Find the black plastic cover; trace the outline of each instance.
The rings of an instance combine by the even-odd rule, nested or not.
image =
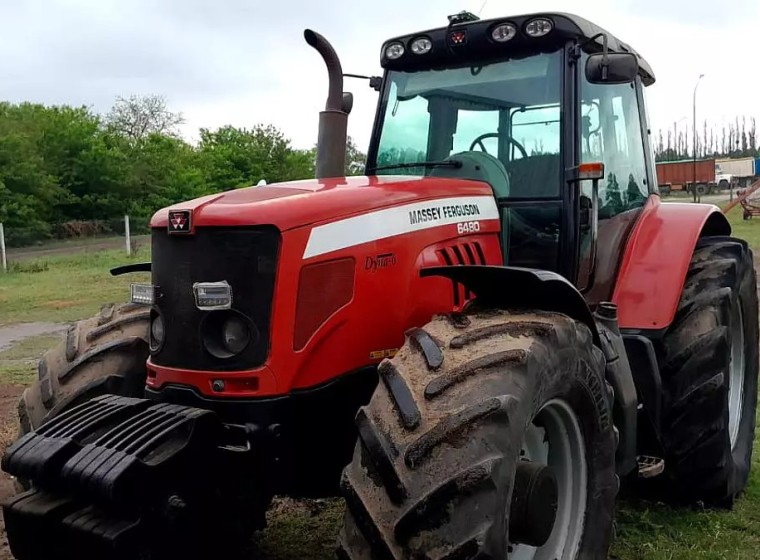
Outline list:
[[[274,227],[196,227],[193,235],[181,236],[170,236],[163,227],[152,231],[152,283],[157,286],[158,297],[155,306],[164,320],[165,342],[151,359],[156,365],[205,371],[251,369],[264,364],[269,352],[271,311],[275,282],[276,266],[280,242],[280,233]],[[243,315],[253,324],[252,343],[239,355],[226,359],[219,359],[206,351],[201,339],[201,321],[210,313],[220,313],[215,311],[201,311],[196,307],[193,285],[197,282],[212,282],[227,281],[232,287],[232,309]]]

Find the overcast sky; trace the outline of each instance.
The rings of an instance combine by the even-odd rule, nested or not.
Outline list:
[[[117,95],[157,93],[166,96],[172,110],[181,111],[187,119],[182,131],[189,140],[196,140],[198,127],[213,128],[227,124],[248,128],[260,122],[277,125],[299,147],[310,147],[316,140],[318,111],[323,107],[328,87],[322,59],[303,41],[303,29],[309,27],[328,37],[341,57],[345,72],[379,74],[379,46],[388,37],[447,24],[446,15],[467,9],[487,18],[518,13],[555,10],[577,13],[599,24],[638,50],[651,63],[658,81],[648,90],[650,114],[654,131],[680,120],[680,127],[692,121],[692,91],[700,72],[705,74],[697,93],[697,120],[719,121],[739,115],[760,117],[760,72],[756,34],[760,24],[760,3],[755,0],[726,0],[722,5],[708,0],[575,0],[533,0],[521,4],[495,0],[439,0],[428,2],[417,0],[264,0],[0,0],[0,99],[91,106],[95,111],[106,112]],[[364,81],[347,80],[347,88],[355,93],[355,106],[349,122],[349,132],[364,149],[369,137],[377,95]]]

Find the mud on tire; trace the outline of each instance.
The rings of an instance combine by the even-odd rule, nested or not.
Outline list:
[[[146,363],[149,353],[148,341],[149,331],[149,309],[144,306],[130,304],[104,305],[97,316],[74,323],[69,327],[63,340],[45,353],[38,363],[38,377],[34,384],[24,391],[18,405],[20,436],[38,427],[63,410],[102,394],[109,393],[137,397],[143,396],[146,374]]]
[[[668,475],[666,496],[681,501],[701,501],[706,504],[730,507],[746,485],[752,456],[757,398],[758,363],[758,302],[752,252],[744,241],[728,237],[708,237],[700,240],[694,252],[675,318],[662,341],[660,361],[663,389],[663,445],[665,449],[665,471]],[[743,377],[739,372],[735,367],[743,367]]]
[[[618,487],[609,389],[604,380],[604,356],[593,344],[589,328],[558,314],[511,314],[502,310],[436,318],[423,328],[408,332],[405,345],[394,358],[380,364],[381,381],[370,403],[356,414],[360,437],[351,464],[344,470],[342,483],[347,509],[338,545],[339,557],[356,560],[402,558],[448,560],[507,558],[519,552],[509,533],[516,526],[529,524],[527,519],[512,514],[517,462],[525,458],[536,459],[536,414],[561,402],[575,419],[578,445],[575,456],[564,458],[587,465],[583,483],[570,484],[571,494],[559,493],[558,508],[549,543],[560,537],[559,520],[577,502],[580,526],[568,521],[567,547],[549,558],[607,559]],[[562,455],[549,439],[549,465]],[[545,415],[544,435],[551,434],[550,421]],[[526,436],[529,432],[534,441],[529,445]]]

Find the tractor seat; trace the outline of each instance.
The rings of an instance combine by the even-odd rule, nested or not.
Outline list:
[[[518,198],[549,197],[558,197],[562,178],[560,174],[560,154],[543,154],[515,160],[508,163],[506,168],[510,178],[510,185],[511,191],[510,196]]]
[[[474,180],[488,183],[491,187],[496,198],[505,198],[510,196],[510,179],[504,166],[499,159],[487,153],[480,151],[467,151],[453,154],[448,159],[462,162],[462,167],[458,168],[441,166],[432,168],[428,176],[435,177],[443,177]]]

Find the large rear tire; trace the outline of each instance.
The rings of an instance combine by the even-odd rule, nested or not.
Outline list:
[[[665,452],[668,494],[679,501],[702,502],[708,505],[731,507],[747,483],[753,449],[758,382],[758,297],[752,251],[744,241],[728,237],[708,237],[700,240],[694,252],[675,319],[662,339],[661,370],[664,396],[662,439]]]
[[[615,449],[609,389],[604,380],[605,362],[587,327],[561,315],[544,313],[512,314],[500,310],[436,318],[423,329],[411,330],[397,356],[380,364],[381,381],[369,405],[357,413],[359,437],[352,462],[344,471],[342,485],[348,508],[339,540],[339,554],[348,559],[529,559],[606,559],[611,536],[618,482],[615,472]],[[556,501],[541,489],[544,479],[535,478],[532,492],[524,480],[531,467],[549,466],[555,478]],[[556,504],[556,514],[546,509]]]

